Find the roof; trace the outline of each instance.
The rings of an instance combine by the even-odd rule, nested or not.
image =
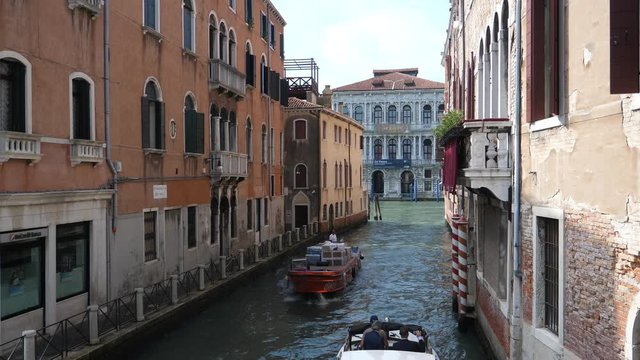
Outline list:
[[[332,115],[341,119],[346,122],[350,123],[357,128],[364,129],[363,125],[350,117],[325,107],[308,101],[293,97],[288,98],[288,107],[284,110],[319,110],[324,113]]]
[[[290,108],[301,109],[322,108],[322,106],[311,102],[294,97],[289,97],[288,100],[288,107]]]
[[[432,89],[444,89],[444,84],[439,82],[423,79],[416,76],[406,74],[411,73],[415,70],[416,74],[418,69],[413,69],[374,70],[374,74],[379,74],[369,79],[340,87],[333,90],[334,92],[345,91],[356,91],[397,90]]]

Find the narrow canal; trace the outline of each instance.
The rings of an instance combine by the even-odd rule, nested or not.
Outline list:
[[[442,203],[428,202],[382,202],[383,221],[371,221],[366,225],[339,237],[355,246],[360,246],[364,253],[363,267],[352,284],[343,293],[327,298],[311,298],[296,296],[287,286],[286,274],[288,262],[257,277],[253,282],[215,300],[205,310],[181,321],[155,338],[127,351],[126,358],[137,359],[328,359],[333,358],[346,334],[346,325],[359,321],[367,321],[372,314],[395,321],[422,324],[429,332],[434,346],[443,359],[488,359],[472,329],[464,334],[458,332],[456,319],[451,312],[450,289],[450,244],[442,214]]]

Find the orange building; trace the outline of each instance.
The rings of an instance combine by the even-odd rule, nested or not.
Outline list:
[[[282,102],[287,103],[283,86],[284,20],[270,1],[156,0],[125,1],[71,0],[56,2],[0,2],[0,227],[1,299],[0,342],[18,336],[22,330],[51,324],[86,308],[210,261],[216,262],[240,248],[279,235],[284,229],[282,191]]]

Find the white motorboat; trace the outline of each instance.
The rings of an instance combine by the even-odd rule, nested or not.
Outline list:
[[[364,350],[360,349],[360,344],[365,330],[372,326],[370,323],[358,323],[349,327],[347,338],[345,340],[337,355],[337,360],[432,360],[439,360],[439,357],[431,345],[428,336],[421,326],[388,322],[381,322],[381,329],[386,332],[388,341],[388,349],[384,350]],[[393,344],[401,340],[400,329],[404,324],[410,329],[408,340],[417,344],[420,344],[418,337],[413,333],[419,329],[424,336],[424,343],[420,347],[424,347],[424,351],[418,352],[402,351],[392,349]]]

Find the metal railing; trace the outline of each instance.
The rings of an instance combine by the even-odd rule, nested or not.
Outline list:
[[[282,252],[297,242],[295,233],[289,232],[281,237],[276,237],[227,256],[218,258],[217,262],[212,258],[207,265],[200,265],[184,272],[122,296],[98,306],[94,305],[90,306],[84,311],[55,323],[36,330],[23,331],[23,335],[0,345],[0,360],[42,360],[63,359],[69,356],[69,352],[88,345],[99,343],[101,336],[121,330],[134,323],[146,320],[148,316],[168,307],[213,284],[256,263],[256,250],[258,254],[258,260],[267,258]]]

